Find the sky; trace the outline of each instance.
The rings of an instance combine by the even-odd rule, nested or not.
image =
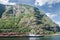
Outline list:
[[[15,5],[16,3],[20,4],[18,3],[22,4],[33,5],[38,7],[44,11],[47,16],[51,18],[51,20],[58,24],[60,27],[60,0],[0,0],[0,3],[7,5],[10,4],[11,5]]]

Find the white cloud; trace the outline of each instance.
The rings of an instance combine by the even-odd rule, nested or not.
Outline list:
[[[57,16],[59,15],[56,14],[46,13],[46,15],[52,19],[56,17]],[[60,26],[60,21],[53,20],[54,22]]]
[[[11,3],[7,2],[10,0],[0,0],[0,4],[9,5],[15,5],[15,3]]]
[[[54,22],[57,23],[60,27],[60,21],[58,22]]]
[[[50,8],[54,7],[50,4],[50,5],[47,6]]]
[[[48,0],[36,0],[35,3],[35,5],[40,5],[41,6],[45,4]]]
[[[0,3],[6,3],[10,0],[0,0]]]
[[[6,3],[8,4],[4,4],[7,5],[15,5],[17,3]]]
[[[36,0],[35,3],[35,5],[40,5],[41,6],[47,3],[49,4],[53,4],[58,3],[60,2],[60,0]]]
[[[54,18],[58,15],[56,14],[46,13],[47,16],[51,18]]]

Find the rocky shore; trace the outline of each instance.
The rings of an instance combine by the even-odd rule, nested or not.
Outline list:
[[[32,35],[28,33],[24,33],[14,32],[10,32],[8,33],[0,33],[0,37],[2,37],[13,36],[19,37],[24,36],[32,36],[33,38],[33,35],[36,36],[40,36],[41,37],[45,35],[35,35],[35,34]]]

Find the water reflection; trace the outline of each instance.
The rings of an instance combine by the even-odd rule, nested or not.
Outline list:
[[[40,38],[36,37],[29,37],[29,40],[38,40]]]
[[[48,37],[12,37],[2,38],[4,37],[0,38],[0,40],[60,40],[60,36],[50,36]]]
[[[29,40],[29,38],[25,37],[11,37],[3,38],[4,37],[0,38],[0,40]]]
[[[30,37],[29,40],[53,40],[53,38],[51,37]]]
[[[53,40],[52,37],[40,37],[39,40]]]

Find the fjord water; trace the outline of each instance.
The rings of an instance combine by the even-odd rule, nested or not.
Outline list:
[[[48,36],[46,37],[10,37],[2,38],[4,37],[0,38],[0,40],[60,40],[60,36]]]

